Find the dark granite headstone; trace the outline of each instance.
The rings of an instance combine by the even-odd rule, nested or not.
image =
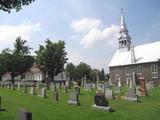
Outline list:
[[[109,112],[113,112],[114,110],[110,107],[109,106],[109,102],[108,102],[106,98],[105,100],[105,96],[101,93],[100,94],[98,93],[94,96],[95,104],[96,105],[92,105],[93,108],[105,111]]]
[[[5,111],[5,109],[3,109],[1,103],[2,105],[1,101],[2,103],[1,97],[0,95],[0,111]]]
[[[106,100],[104,95],[95,95],[94,98],[95,104],[98,106],[102,106],[107,107],[109,104],[110,103]]]
[[[32,120],[32,113],[24,109],[19,109],[18,114],[19,119],[17,120]]]

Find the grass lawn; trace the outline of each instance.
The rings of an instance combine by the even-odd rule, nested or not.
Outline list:
[[[58,102],[53,101],[52,96],[53,96],[51,91],[49,90],[47,91],[47,95],[48,97],[46,99],[38,97],[37,95],[32,95],[16,91],[9,90],[4,88],[0,88],[0,95],[2,98],[2,108],[4,108],[7,110],[4,112],[0,112],[0,120],[17,120],[18,113],[17,112],[19,108],[23,108],[28,110],[32,112],[33,120],[160,120],[160,87],[156,87],[158,88],[155,88],[149,92],[149,97],[140,97],[141,102],[135,103],[137,102],[131,102],[123,100],[109,100],[110,104],[111,107],[115,109],[115,112],[111,113],[95,110],[90,106],[94,104],[93,97],[94,93],[95,95],[95,91],[81,91],[80,99],[81,105],[82,106],[76,106],[68,105],[67,102],[68,98],[68,94],[64,93],[63,90],[59,91],[60,93],[60,97]]]

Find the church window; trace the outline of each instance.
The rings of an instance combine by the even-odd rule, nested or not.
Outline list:
[[[143,72],[143,67],[142,66],[138,66],[137,69],[138,78],[139,77],[141,77]]]
[[[115,74],[115,79],[117,82],[120,78],[119,74]]]
[[[158,69],[157,65],[152,65],[151,68],[151,72],[152,78],[158,78]]]
[[[131,75],[130,74],[126,74],[126,84],[128,85],[131,80]]]

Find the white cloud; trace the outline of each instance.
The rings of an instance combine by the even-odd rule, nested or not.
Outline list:
[[[80,41],[82,45],[84,45],[86,47],[92,47],[97,46],[102,47],[102,45],[104,46],[108,46],[115,47],[117,42],[119,27],[115,25],[111,25],[111,26],[102,30],[100,29],[95,29],[95,28],[90,30],[84,37],[82,37],[81,41]]]
[[[25,24],[21,24],[17,26],[9,25],[0,25],[0,49],[2,49],[2,47],[8,47],[8,45],[12,44],[18,36],[21,36],[23,39],[28,40],[29,40],[34,33],[38,31],[40,31],[41,25],[40,23],[32,24],[34,23],[23,23]]]
[[[101,23],[102,23],[100,19],[86,18],[84,18],[80,20],[73,21],[70,26],[71,26],[72,29],[77,32],[85,32],[90,30],[94,28],[98,28],[101,27]]]

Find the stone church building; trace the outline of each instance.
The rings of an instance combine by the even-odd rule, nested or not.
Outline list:
[[[109,67],[111,82],[117,84],[121,83],[122,84],[129,84],[135,74],[137,83],[138,83],[139,78],[143,76],[145,78],[146,82],[146,83],[150,83],[154,85],[156,85],[160,84],[160,41],[136,46],[133,46],[132,43],[130,35],[129,35],[127,27],[124,19],[123,12],[121,14],[121,20],[119,36],[118,41],[119,46],[116,51],[116,52],[108,65]]]

